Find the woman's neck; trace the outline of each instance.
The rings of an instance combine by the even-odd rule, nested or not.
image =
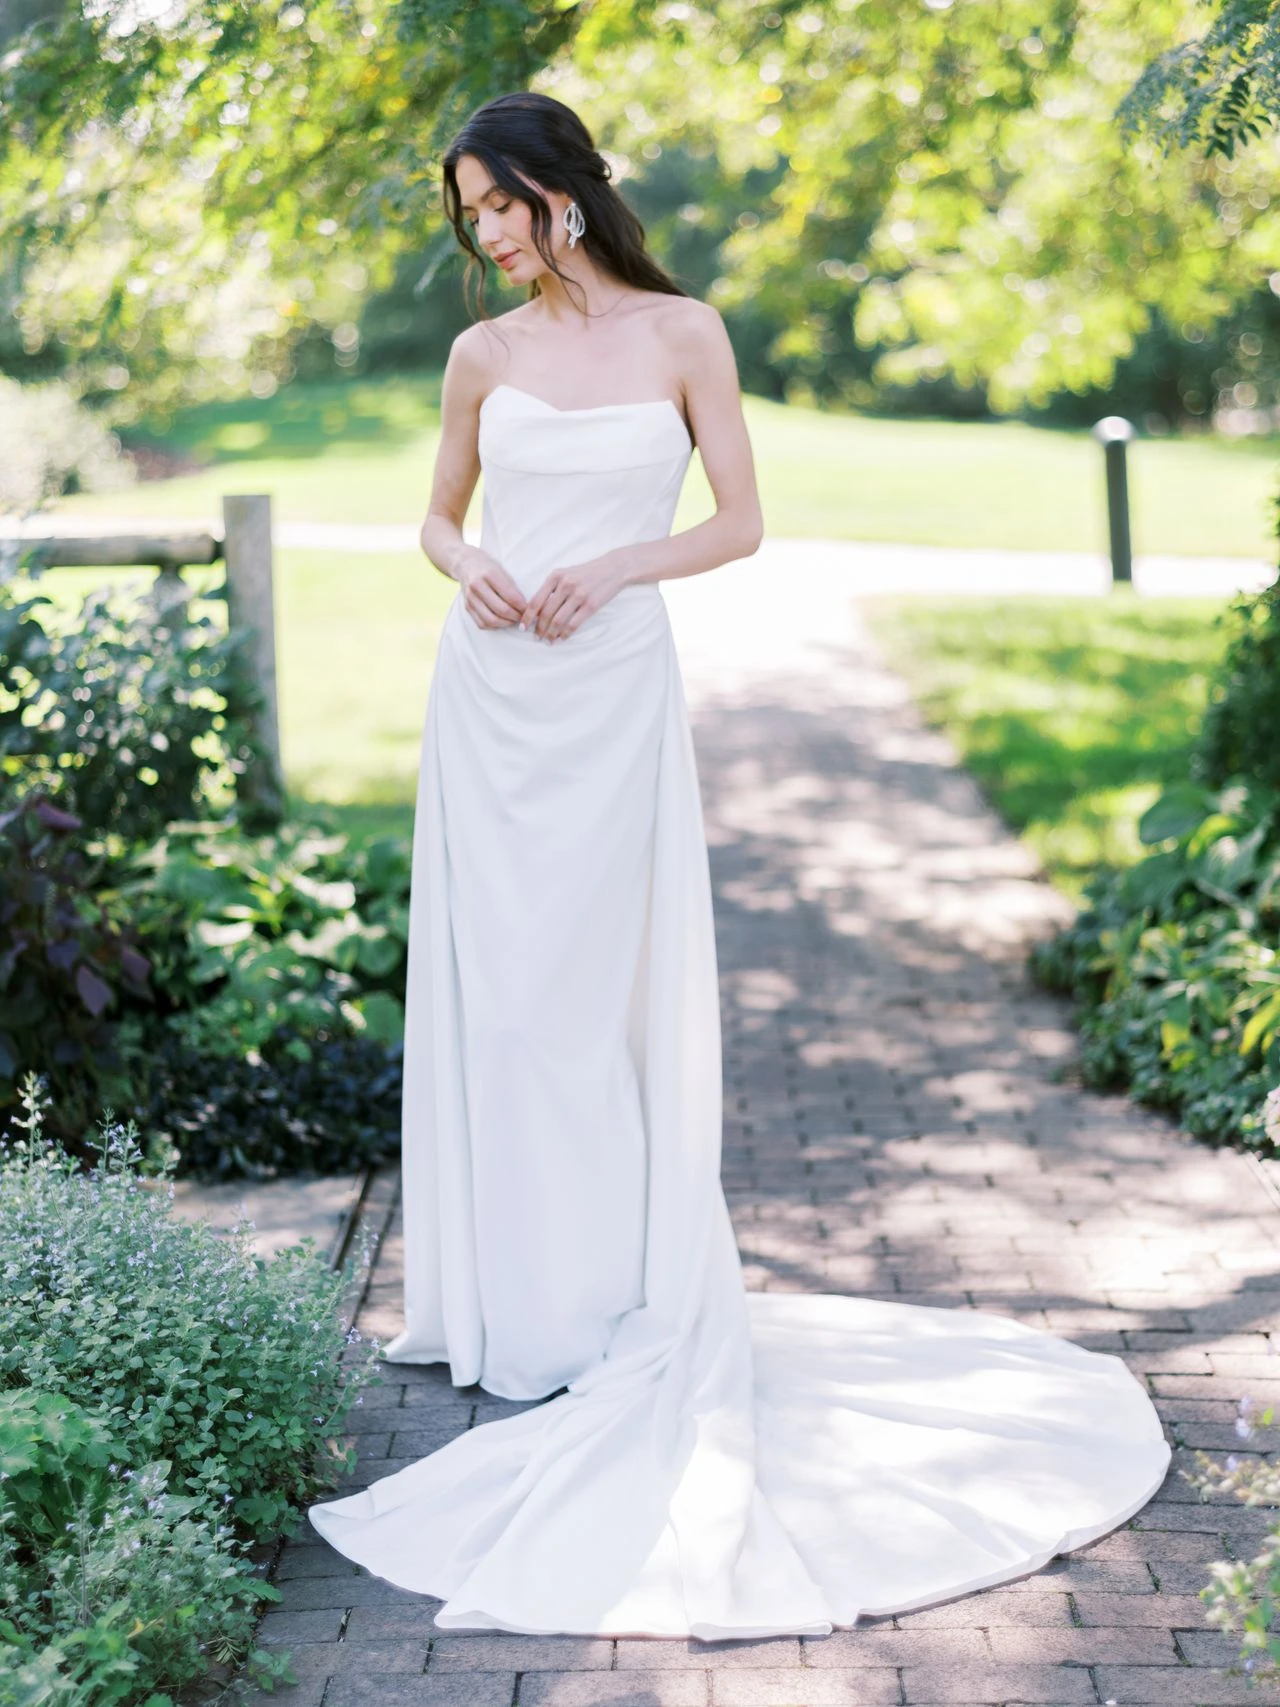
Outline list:
[[[586,259],[560,257],[559,264],[573,284],[569,285],[549,269],[537,277],[539,311],[558,327],[568,328],[589,325],[591,319],[604,314],[619,303],[622,297],[631,293],[628,288]]]

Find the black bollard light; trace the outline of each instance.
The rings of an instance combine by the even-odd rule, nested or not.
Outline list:
[[[1105,458],[1110,557],[1113,584],[1132,584],[1132,561],[1127,474],[1127,445],[1135,436],[1134,426],[1124,417],[1110,416],[1098,421],[1092,429],[1093,436],[1103,445]]]

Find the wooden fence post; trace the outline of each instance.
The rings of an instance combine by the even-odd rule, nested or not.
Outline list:
[[[253,631],[247,652],[252,677],[264,696],[258,731],[266,755],[264,767],[244,778],[245,789],[254,801],[278,815],[283,812],[285,792],[280,752],[274,617],[271,501],[268,495],[224,495],[223,502],[224,545],[229,623]]]

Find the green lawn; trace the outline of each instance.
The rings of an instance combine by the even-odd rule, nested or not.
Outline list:
[[[276,557],[277,662],[283,761],[290,793],[335,805],[341,826],[359,835],[409,829],[425,709],[440,627],[456,587],[415,554],[361,554],[283,550]],[[62,604],[78,602],[94,585],[141,586],[151,579],[149,571],[104,573],[60,569],[42,576],[39,587]],[[219,578],[220,571],[189,571],[186,576],[196,594]]]
[[[1009,825],[1022,833],[1057,884],[1075,899],[1098,863],[1129,863],[1140,853],[1135,822],[1166,782],[1185,774],[1185,759],[1226,634],[1214,620],[1225,607],[1215,600],[1140,600],[1121,595],[1107,600],[1010,599],[943,602],[886,599],[866,602],[869,623],[893,664],[912,684],[929,719],[948,731],[968,766]]]
[[[1135,857],[1135,820],[1166,778],[1178,775],[1222,643],[1215,601],[1116,599],[1107,600],[877,601],[868,606],[875,629],[935,720],[944,725],[1006,819],[1026,836],[1058,883],[1075,895],[1096,863]],[[1007,424],[960,424],[829,415],[750,398],[746,406],[771,533],[994,547],[1088,550],[1101,543],[1100,453],[1085,435]],[[280,550],[277,564],[282,740],[290,788],[329,804],[356,834],[409,825],[423,716],[439,626],[455,588],[419,555]],[[111,494],[66,500],[67,511],[190,519],[215,515],[223,491],[271,491],[281,520],[417,523],[424,510],[437,431],[438,381],[428,375],[286,388],[274,398],[191,409],[169,425],[162,443],[207,464],[201,471]],[[1203,439],[1140,442],[1133,448],[1135,542],[1148,551],[1270,557],[1269,506],[1280,444]],[[696,459],[676,526],[706,515],[711,501]],[[85,576],[47,576],[46,585],[85,590]]]
[[[837,415],[750,398],[746,402],[768,529],[774,535],[982,547],[1080,551],[1101,549],[1104,537],[1100,451],[1086,433],[1057,431],[1010,423],[953,423]],[[112,493],[66,499],[67,513],[187,519],[217,516],[223,492],[270,491],[283,521],[419,523],[425,510],[438,428],[438,378],[429,374],[288,386],[271,399],[202,406],[179,415],[155,442],[201,461],[200,471]],[[1201,438],[1141,441],[1131,449],[1135,548],[1154,553],[1272,557],[1269,504],[1280,460],[1276,441]],[[689,526],[709,513],[712,500],[696,456],[675,525]]]
[[[1025,836],[1056,883],[1075,897],[1098,862],[1128,862],[1138,854],[1135,822],[1166,780],[1179,777],[1225,637],[1214,621],[1226,607],[1215,600],[1142,600],[1120,593],[1108,599],[873,599],[862,605],[891,662],[909,679],[930,719],[944,727],[1006,821]],[[278,657],[283,755],[291,792],[332,807],[335,821],[357,836],[410,828],[421,733],[438,633],[455,587],[414,554],[353,554],[283,550],[277,562]],[[61,600],[81,597],[98,575],[56,570],[40,583]],[[208,570],[188,573],[197,590],[218,576]],[[110,577],[124,584],[148,579],[146,571]]]

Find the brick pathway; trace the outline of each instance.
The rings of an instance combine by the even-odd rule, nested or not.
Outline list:
[[[1122,1099],[1083,1093],[1073,1081],[1074,1040],[1065,1006],[1032,988],[1023,971],[1026,944],[1066,911],[869,649],[853,606],[826,585],[797,589],[791,624],[728,619],[778,592],[744,565],[732,587],[673,598],[697,733],[717,898],[726,1054],[725,1180],[751,1287],[848,1292],[1005,1312],[1122,1356],[1147,1380],[1178,1449],[1165,1491],[1125,1529],[1013,1585],[828,1637],[725,1644],[435,1633],[433,1605],[357,1572],[307,1530],[286,1548],[276,1576],[286,1598],[264,1621],[263,1640],[291,1646],[301,1685],[272,1699],[302,1707],[596,1707],[818,1707],[830,1703],[1222,1704],[1280,1699],[1227,1674],[1233,1644],[1205,1627],[1197,1596],[1210,1560],[1253,1551],[1265,1519],[1232,1503],[1201,1505],[1177,1473],[1195,1447],[1228,1447],[1238,1397],[1280,1397],[1280,1349],[1271,1351],[1280,1291],[1280,1214],[1263,1173],[1240,1155],[1210,1152]],[[392,1369],[360,1413],[360,1486],[510,1407],[477,1389],[453,1390],[443,1369]],[[383,1336],[397,1328],[399,1237],[392,1227],[360,1323]]]

